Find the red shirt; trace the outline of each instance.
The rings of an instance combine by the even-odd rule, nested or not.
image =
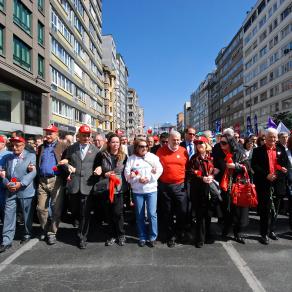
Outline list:
[[[174,152],[166,145],[164,146],[159,148],[156,155],[158,156],[163,167],[163,172],[161,176],[160,177],[160,181],[164,183],[175,184],[179,184],[184,182],[185,178],[186,165],[188,161],[188,153],[186,149],[180,145],[178,150]]]
[[[267,151],[269,162],[269,170],[271,174],[274,174],[276,171],[277,160],[276,153],[276,149],[275,147],[271,148],[268,148],[267,146]]]

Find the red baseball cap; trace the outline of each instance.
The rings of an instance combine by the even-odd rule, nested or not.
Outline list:
[[[2,136],[0,136],[0,143],[5,143],[4,137]]]
[[[159,141],[159,137],[155,135],[156,136],[153,136],[154,141]]]
[[[19,143],[20,142],[26,143],[24,142],[26,142],[24,138],[22,137],[12,137],[14,138],[10,138],[10,142],[14,143],[13,142]]]
[[[199,138],[194,140],[194,143],[197,144],[200,142],[207,143],[209,143],[208,137],[207,139],[205,136],[200,136]]]
[[[53,124],[49,125],[46,129],[45,127],[44,131],[55,132],[59,132],[59,129],[54,125]]]
[[[79,133],[86,134],[90,134],[91,132],[91,128],[87,125],[82,125],[79,129]]]

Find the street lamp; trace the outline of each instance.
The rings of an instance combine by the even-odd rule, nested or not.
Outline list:
[[[248,91],[249,89],[249,103],[250,115],[249,113],[250,121],[250,125],[251,123],[251,113],[252,103],[251,94],[251,90],[253,87],[253,85],[243,85],[243,87],[247,89]]]

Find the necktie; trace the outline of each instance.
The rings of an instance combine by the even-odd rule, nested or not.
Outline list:
[[[81,159],[82,161],[85,157],[86,153],[85,154],[86,145],[81,145],[81,151],[80,149],[81,153]]]
[[[192,143],[189,143],[189,158],[191,158],[194,153],[194,148]]]

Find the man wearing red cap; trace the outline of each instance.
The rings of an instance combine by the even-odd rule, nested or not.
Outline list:
[[[78,245],[80,249],[85,249],[87,244],[86,242],[89,229],[90,219],[90,212],[92,208],[92,189],[96,181],[96,177],[93,175],[95,158],[99,150],[92,144],[90,144],[91,129],[88,125],[83,125],[79,128],[78,135],[78,142],[77,142],[67,148],[64,162],[68,162],[67,166],[68,168],[69,176],[67,180],[67,190],[70,196],[71,209],[74,217],[79,219],[78,239],[79,239]]]
[[[64,189],[63,185],[64,177],[60,174],[62,174],[58,168],[58,164],[61,159],[63,153],[66,149],[67,145],[58,141],[58,129],[55,125],[51,125],[44,129],[45,133],[46,139],[42,145],[38,147],[37,155],[38,177],[39,181],[38,188],[38,194],[37,213],[43,232],[41,236],[42,240],[46,239],[48,244],[52,245],[56,243],[56,235],[60,220],[62,210],[62,206],[64,194]],[[49,201],[52,212],[50,222],[48,222],[48,215]]]
[[[6,197],[5,212],[2,236],[2,243],[0,247],[0,252],[4,252],[11,247],[15,233],[16,225],[16,211],[17,201],[19,201],[23,214],[25,231],[24,235],[20,243],[24,243],[30,240],[32,228],[32,217],[33,211],[31,207],[32,199],[35,194],[34,179],[36,175],[36,171],[35,168],[30,169],[31,165],[35,165],[36,161],[36,157],[35,154],[25,150],[25,139],[21,137],[14,137],[9,141],[12,143],[13,153],[8,156],[4,164],[5,173],[1,173],[4,185],[6,189]]]

